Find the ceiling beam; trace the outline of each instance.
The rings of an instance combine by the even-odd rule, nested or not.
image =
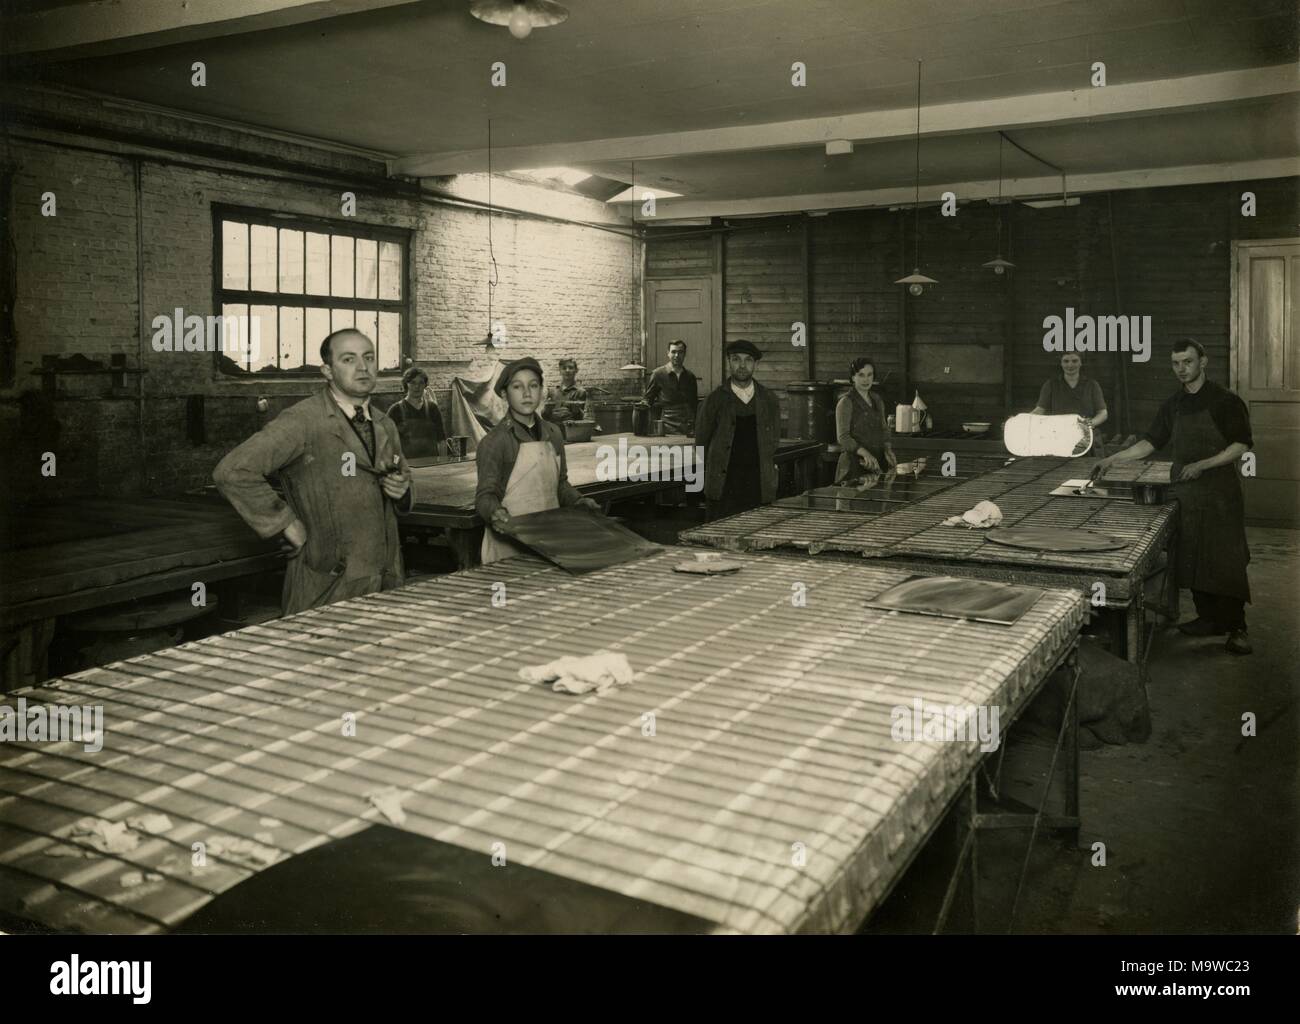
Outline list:
[[[913,185],[881,189],[764,197],[738,200],[656,199],[656,217],[641,217],[639,206],[635,209],[638,224],[667,224],[681,218],[757,216],[857,208],[912,206],[916,195]],[[1068,175],[1067,182],[1069,195],[1120,190],[1262,179],[1295,176],[1298,170],[1296,158],[1278,159]],[[943,192],[952,191],[960,202],[988,199],[999,196],[999,182],[995,179],[922,186],[919,193],[922,205],[939,203]],[[1059,197],[1062,193],[1060,176],[1002,180],[1001,195],[1008,198]],[[641,203],[643,192],[638,189],[637,203]]]
[[[30,61],[66,60],[121,53],[296,24],[410,3],[416,0],[218,0],[206,3],[187,0],[92,0],[6,17],[0,27],[0,54],[10,57],[24,56]]]
[[[934,137],[997,130],[1012,130],[1207,108],[1219,105],[1300,92],[1300,80],[1291,64],[1049,93],[1023,95],[922,107],[921,136]],[[908,107],[838,116],[680,132],[522,146],[492,148],[492,167],[501,171],[554,165],[581,167],[613,161],[651,160],[690,155],[717,154],[813,146],[840,139],[869,143],[911,138],[916,133],[916,109]],[[393,162],[393,172],[400,175],[429,176],[486,171],[486,148],[405,156]]]

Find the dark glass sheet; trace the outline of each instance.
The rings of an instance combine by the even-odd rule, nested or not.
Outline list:
[[[221,894],[173,930],[183,934],[671,934],[702,934],[714,929],[709,921],[515,863],[508,855],[505,864],[494,865],[489,850],[470,850],[377,824],[354,835],[291,857]]]
[[[912,576],[867,602],[868,607],[1007,625],[1013,625],[1044,593],[1043,589],[990,581],[945,577]]]
[[[581,574],[655,554],[663,549],[603,515],[575,507],[565,507],[513,517],[502,532],[570,573]]]
[[[1119,550],[1130,546],[1130,542],[1090,530],[1061,527],[1011,526],[992,529],[986,536],[987,541],[1013,547],[1050,552],[1082,552]]]

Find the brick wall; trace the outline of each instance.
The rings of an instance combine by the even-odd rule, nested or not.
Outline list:
[[[1189,334],[1206,344],[1212,378],[1228,383],[1231,240],[1300,237],[1300,177],[1086,195],[1078,206],[1036,210],[1016,203],[1003,209],[1003,253],[1017,268],[1001,277],[980,265],[996,254],[998,209],[982,204],[960,207],[956,218],[942,217],[937,206],[920,211],[920,269],[940,282],[915,299],[891,282],[912,270],[915,239],[912,211],[849,211],[808,219],[811,273],[805,286],[800,217],[734,222],[725,244],[726,338],[749,336],[769,350],[758,375],[779,387],[807,376],[805,358],[790,348],[788,325],[809,301],[814,376],[823,380],[846,378],[848,361],[859,354],[874,357],[887,401],[908,400],[918,389],[934,413],[938,428],[955,428],[968,419],[995,420],[1031,408],[1043,381],[1059,369],[1059,355],[1043,351],[1043,319],[1072,307],[1078,315],[1152,315],[1152,358],[1140,364],[1121,352],[1085,356],[1085,369],[1100,381],[1113,414],[1108,429],[1142,430],[1175,385],[1168,363],[1171,342]],[[708,240],[652,240],[647,265],[663,274],[694,267]],[[1257,217],[1240,217],[1241,193],[1256,192]],[[906,391],[903,395],[900,338],[907,347]]]
[[[16,272],[13,351],[16,375],[0,389],[0,442],[12,455],[11,494],[16,498],[173,492],[205,485],[218,458],[265,421],[255,402],[265,395],[273,413],[313,391],[315,384],[297,380],[235,380],[217,373],[209,353],[155,353],[150,344],[152,318],[175,308],[205,316],[213,312],[211,207],[216,203],[411,229],[410,273],[413,355],[440,390],[455,376],[485,377],[502,357],[533,353],[555,377],[561,354],[580,360],[580,380],[622,390],[617,368],[639,353],[639,249],[629,237],[597,227],[497,213],[493,218],[493,248],[498,268],[492,315],[507,327],[506,348],[488,352],[488,216],[485,211],[381,192],[379,163],[160,116],[103,110],[80,99],[43,95],[31,102],[41,117],[8,137],[0,162],[13,169],[8,221]],[[513,205],[581,215],[593,223],[610,219],[602,204],[514,182],[505,191]],[[106,374],[60,373],[52,401],[42,392],[41,359],[55,355],[75,366],[107,367],[113,354],[124,355],[131,371],[121,388]],[[358,177],[356,219],[340,216],[341,184],[311,181],[305,172],[284,169],[287,164]],[[203,395],[205,439],[197,444],[186,436],[186,402]],[[67,117],[113,130],[79,138],[57,128]],[[56,477],[40,476],[40,454],[49,449],[59,456]],[[57,194],[57,217],[40,216],[43,192]],[[148,133],[149,148],[122,139],[124,132]],[[391,379],[380,388],[395,398],[399,384]],[[175,153],[159,152],[166,139],[175,141]]]

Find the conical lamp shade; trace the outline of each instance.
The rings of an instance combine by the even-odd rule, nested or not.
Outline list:
[[[893,283],[898,284],[908,285],[915,284],[927,285],[932,284],[938,284],[937,280],[921,274],[918,268],[914,268],[912,274],[899,279]]]

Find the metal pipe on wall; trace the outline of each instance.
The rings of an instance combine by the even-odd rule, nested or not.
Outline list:
[[[138,156],[132,156],[131,161],[135,200],[135,228],[137,252],[136,280],[137,316],[137,456],[139,460],[140,487],[147,490],[147,474],[149,462],[145,441],[145,400],[144,387],[145,339],[148,333],[146,322],[144,252],[142,162]]]
[[[1116,316],[1124,314],[1120,289],[1115,236],[1115,225],[1113,209],[1112,194],[1107,191],[1108,232],[1112,263],[1112,281]],[[1121,433],[1126,436],[1132,432],[1131,400],[1127,367],[1127,361],[1123,358],[1119,358],[1119,380],[1121,395],[1122,424]]]

